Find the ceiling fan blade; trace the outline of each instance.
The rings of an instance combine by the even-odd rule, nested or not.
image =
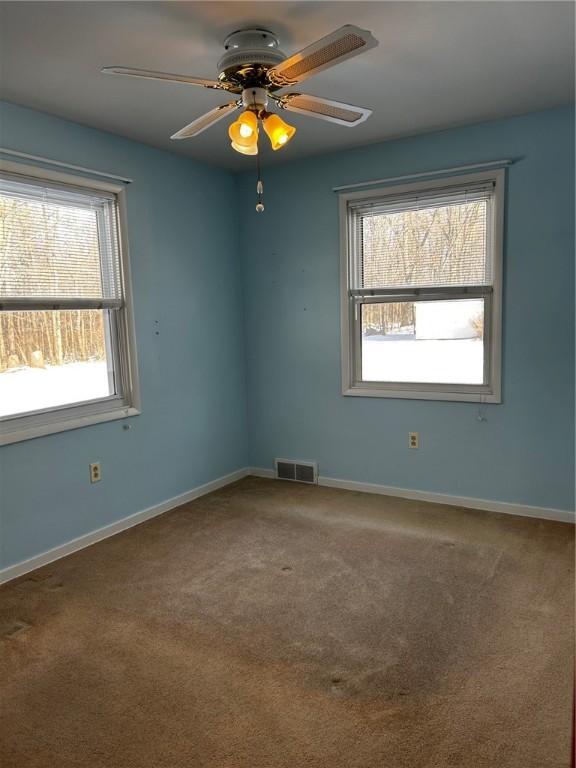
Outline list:
[[[213,125],[234,110],[239,109],[242,105],[242,101],[233,101],[226,104],[221,105],[199,117],[170,137],[171,139],[176,140],[184,139],[194,137]]]
[[[305,48],[269,70],[267,76],[270,83],[276,86],[284,86],[296,84],[325,69],[377,46],[378,42],[369,31],[363,30],[353,25],[345,25]]]
[[[277,99],[280,106],[287,110],[322,119],[349,127],[357,125],[363,122],[372,114],[372,110],[365,108],[350,105],[340,102],[303,94],[291,93],[282,96]]]
[[[160,80],[180,83],[197,85],[212,89],[230,90],[232,89],[228,83],[214,80],[193,77],[185,75],[130,68],[118,66],[105,67],[100,71],[104,74],[122,75],[148,79]]]

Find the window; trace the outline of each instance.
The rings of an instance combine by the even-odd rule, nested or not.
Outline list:
[[[128,259],[122,236],[124,191],[122,187],[2,161],[0,165],[0,443],[6,443],[138,413],[135,348],[130,301]]]
[[[343,391],[346,395],[495,402],[500,402],[501,266],[504,170],[340,195],[342,251],[342,351]]]

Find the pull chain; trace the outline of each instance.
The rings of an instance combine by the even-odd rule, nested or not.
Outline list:
[[[257,171],[257,186],[256,184],[257,198],[256,211],[260,213],[264,211],[263,196],[263,183],[261,178],[260,157],[260,151],[258,146],[257,149],[256,157]],[[257,117],[259,117],[257,109],[256,98],[256,91],[253,92],[254,98],[254,104],[255,110]]]
[[[263,195],[263,183],[261,177],[259,154],[258,152],[257,156],[257,183],[256,188],[258,201],[256,205],[256,212],[264,212]]]

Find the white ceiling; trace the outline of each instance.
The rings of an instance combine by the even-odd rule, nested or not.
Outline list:
[[[1,98],[231,169],[248,168],[253,161],[234,152],[228,145],[225,120],[194,139],[173,143],[168,137],[195,117],[228,99],[225,94],[191,86],[100,75],[102,65],[121,65],[214,77],[225,35],[239,28],[252,25],[267,27],[279,35],[283,52],[290,54],[347,22],[371,30],[381,44],[375,49],[311,78],[300,86],[300,91],[373,108],[374,113],[366,123],[351,129],[292,114],[288,118],[299,130],[293,142],[280,152],[263,151],[263,162],[284,161],[404,135],[541,109],[571,102],[574,96],[574,6],[572,2],[267,2],[4,2],[0,4],[0,92]]]

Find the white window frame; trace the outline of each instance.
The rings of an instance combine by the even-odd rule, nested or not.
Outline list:
[[[104,191],[115,195],[117,216],[120,264],[123,300],[121,308],[110,312],[112,331],[115,337],[112,347],[114,371],[119,383],[119,393],[107,397],[49,408],[0,418],[0,445],[12,443],[104,422],[139,415],[141,410],[129,256],[127,237],[126,193],[125,186],[104,181],[0,159],[0,172],[43,182],[51,182],[98,192]],[[3,302],[0,298],[0,310],[12,311],[28,309],[98,309],[98,303],[90,300],[58,300],[57,304],[49,307],[44,301],[41,306],[33,299],[23,299],[16,302]]]
[[[349,396],[496,403],[501,403],[502,292],[503,236],[505,177],[505,169],[494,170],[397,185],[389,185],[362,191],[342,192],[339,196],[341,281],[341,331],[342,395]],[[353,242],[349,203],[361,201],[382,202],[392,196],[468,185],[477,182],[494,182],[493,210],[488,223],[487,242],[488,256],[492,261],[493,277],[492,290],[488,292],[469,287],[423,288],[414,290],[396,289],[377,290],[371,297],[360,297],[352,290],[350,276],[353,263]],[[481,295],[485,300],[484,327],[484,363],[485,381],[482,385],[439,383],[372,382],[361,380],[361,304],[395,300],[430,300],[475,298]]]

